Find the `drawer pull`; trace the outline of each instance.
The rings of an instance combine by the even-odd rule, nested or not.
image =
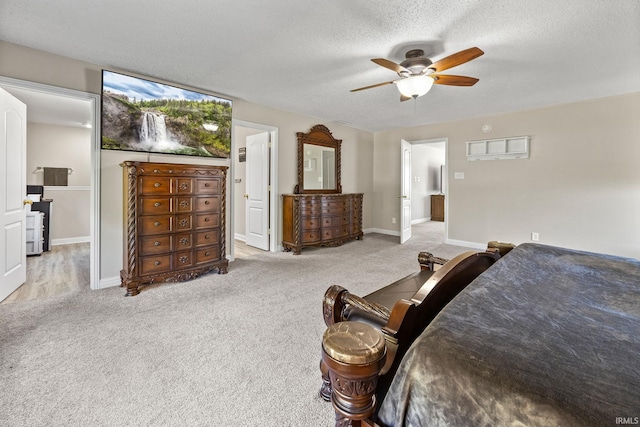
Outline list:
[[[210,188],[210,183],[205,183],[204,186],[208,188],[209,186]]]
[[[159,241],[155,241],[154,244],[154,246],[159,246],[160,244],[160,242]]]
[[[158,186],[159,188],[161,184],[159,182],[155,182],[157,183],[154,183],[154,187],[158,188]]]
[[[205,239],[210,239],[210,236],[209,235],[205,235]]]
[[[210,218],[209,217],[205,217],[204,221],[207,222],[211,221],[210,220]]]
[[[206,253],[205,251],[205,256],[210,256],[210,252],[208,250]]]
[[[157,221],[155,223],[154,221],[154,226],[157,227],[161,225],[161,223]]]
[[[158,207],[162,204],[159,202],[155,202],[154,205],[156,207]]]
[[[154,173],[158,173],[161,172],[157,169],[154,169],[153,171]]]
[[[161,262],[157,260],[153,263],[157,266],[161,264]]]
[[[209,205],[210,204],[209,200],[207,200],[203,203],[206,205]]]

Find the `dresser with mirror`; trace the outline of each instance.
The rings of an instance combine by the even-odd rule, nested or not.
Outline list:
[[[302,248],[316,246],[338,246],[349,240],[362,239],[362,213],[363,193],[342,194],[341,181],[341,140],[335,139],[325,125],[315,125],[308,133],[297,132],[298,154],[297,158],[298,182],[294,189],[294,194],[283,194],[283,247],[285,251],[291,251],[297,255],[301,253]]]

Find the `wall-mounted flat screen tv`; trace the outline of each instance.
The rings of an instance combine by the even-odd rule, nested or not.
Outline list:
[[[229,158],[231,138],[232,100],[222,98],[156,82],[109,71],[102,70],[102,108],[101,123],[102,149],[146,152],[151,153],[174,154],[220,158]]]

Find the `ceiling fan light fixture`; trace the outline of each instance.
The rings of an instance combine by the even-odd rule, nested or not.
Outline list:
[[[407,97],[416,98],[420,96],[424,95],[430,90],[434,83],[434,79],[427,75],[421,75],[417,76],[414,76],[403,79],[397,82],[397,87],[401,94]]]

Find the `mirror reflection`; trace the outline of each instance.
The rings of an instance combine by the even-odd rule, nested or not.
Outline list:
[[[304,172],[304,188],[308,190],[336,190],[336,163],[335,148],[309,144],[303,144],[304,154],[303,162]]]

